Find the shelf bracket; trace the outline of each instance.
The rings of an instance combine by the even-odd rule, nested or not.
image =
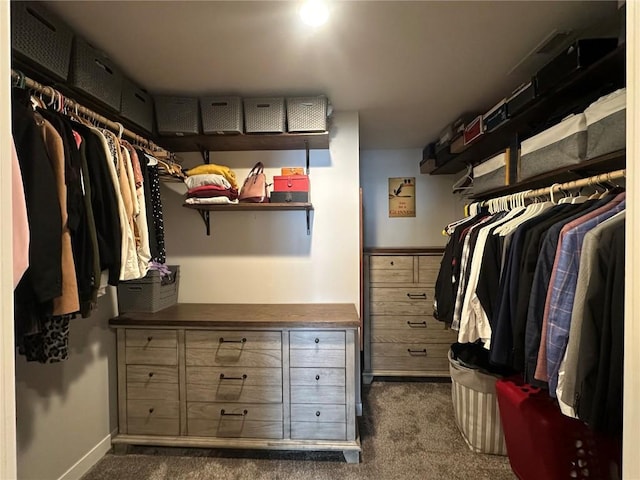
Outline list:
[[[306,154],[306,172],[307,176],[309,174],[310,162],[310,153],[309,144],[308,140],[305,139],[304,141]]]
[[[306,209],[306,218],[307,234],[309,237],[310,233],[310,210],[308,209]]]
[[[210,211],[206,210],[199,210],[201,209],[197,210],[204,222],[206,229],[206,235],[210,237]]]
[[[210,162],[210,153],[208,149],[207,148],[200,145],[199,144],[201,154],[203,158],[203,160],[205,164],[209,164]]]

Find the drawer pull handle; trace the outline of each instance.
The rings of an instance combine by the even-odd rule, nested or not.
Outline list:
[[[407,323],[410,327],[411,328],[427,328],[426,321],[419,322],[415,322],[407,321]]]
[[[315,378],[317,382],[320,378],[320,375],[316,375]]]
[[[153,372],[149,372],[148,374],[149,378],[153,377],[154,373]]]
[[[148,336],[147,339],[148,343],[152,341],[153,337],[152,336]]]
[[[316,411],[315,415],[318,417],[320,416],[321,412],[320,411]]]
[[[426,299],[426,293],[417,294],[407,293],[407,296],[411,299]]]
[[[152,407],[153,408],[149,408],[149,413],[152,414],[154,412],[154,408]]]
[[[320,341],[319,338],[315,338],[315,340],[314,340],[317,345]]]
[[[226,340],[222,337],[219,338],[219,343],[244,343],[248,340],[245,338],[243,338],[239,340]]]
[[[244,409],[242,413],[226,413],[224,409],[221,409],[220,414],[222,416],[245,416],[248,414],[248,410]]]
[[[425,356],[427,355],[427,353],[426,349],[416,350],[414,350],[409,348],[407,349],[410,355],[414,355]]]
[[[390,261],[390,265],[393,266],[394,264],[394,262],[392,261]]]
[[[226,377],[222,372],[219,377],[221,381],[222,380],[246,380],[247,376],[247,374],[244,374],[240,377]]]

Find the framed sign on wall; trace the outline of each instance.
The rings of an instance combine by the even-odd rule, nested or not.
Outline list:
[[[389,203],[389,217],[415,217],[415,177],[394,177],[389,179],[388,187]]]

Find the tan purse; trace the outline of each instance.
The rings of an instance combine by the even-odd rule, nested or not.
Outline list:
[[[245,180],[239,194],[239,202],[258,203],[268,202],[266,175],[263,172],[263,166],[262,162],[258,162],[254,166]]]

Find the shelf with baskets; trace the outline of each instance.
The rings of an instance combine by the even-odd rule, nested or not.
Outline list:
[[[427,173],[433,175],[442,175],[459,173],[469,164],[477,165],[498,152],[510,146],[516,136],[520,140],[527,138],[547,122],[560,105],[568,105],[574,102],[597,86],[609,86],[611,91],[625,86],[625,69],[626,49],[624,43],[599,60],[565,81],[559,82],[554,89],[535,99],[533,104],[510,119],[495,131],[485,134],[475,143],[446,162],[429,171],[427,162],[423,160],[420,165],[422,173]]]
[[[535,189],[548,186],[550,182],[559,183],[563,183],[612,171],[625,168],[626,160],[626,150],[623,149],[584,161],[571,167],[564,166],[527,179],[516,183],[485,191],[481,193],[475,194],[470,197],[475,200],[480,200],[497,196],[505,195],[530,189]]]

